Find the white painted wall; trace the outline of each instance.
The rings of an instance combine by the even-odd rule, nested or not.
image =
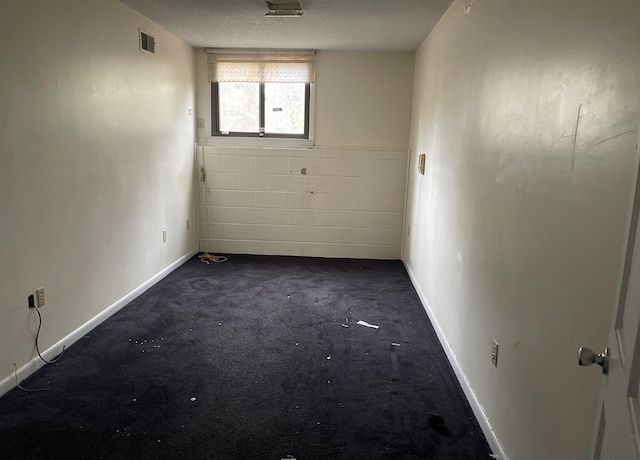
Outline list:
[[[210,123],[210,85],[206,80],[206,58],[203,50],[197,50],[198,117],[205,119],[206,130],[197,130],[201,142],[198,164],[204,163],[207,173],[206,183],[199,183],[198,209],[200,248],[213,252],[391,259],[400,258],[406,181],[407,149],[409,140],[415,52],[346,52],[318,51],[316,58],[316,73],[314,119],[315,145],[311,148],[293,147],[289,140],[251,139],[252,148],[232,139],[207,139]]]
[[[404,259],[424,300],[482,407],[510,459],[516,460],[550,460],[587,459],[593,440],[599,391],[603,378],[599,369],[577,367],[576,350],[583,345],[600,351],[606,346],[608,329],[619,286],[626,226],[637,160],[635,150],[638,135],[640,90],[640,3],[619,0],[568,2],[457,0],[418,50],[415,84]],[[490,364],[491,343],[494,338],[501,344],[498,369]],[[416,166],[418,153],[427,154],[426,175],[417,175]]]
[[[116,0],[106,0],[25,0],[2,2],[0,20],[0,196],[0,382],[10,376],[14,361],[20,368],[34,358],[35,312],[27,309],[27,296],[44,285],[47,305],[42,309],[41,349],[47,349],[184,256],[196,249],[195,224],[187,232],[186,221],[195,222],[194,145],[194,117],[187,112],[195,105],[194,51],[190,46]],[[138,27],[156,36],[157,53],[151,56],[138,51]],[[162,242],[162,229],[168,231],[168,242]]]
[[[407,150],[410,132],[415,52],[350,52],[318,51],[316,58],[317,64],[316,75],[315,145],[324,147],[371,148],[382,150]]]

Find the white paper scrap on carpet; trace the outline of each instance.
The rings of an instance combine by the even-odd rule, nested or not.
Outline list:
[[[377,329],[380,327],[376,325],[373,325],[364,321],[361,320],[356,323],[359,325],[360,325],[371,328]]]

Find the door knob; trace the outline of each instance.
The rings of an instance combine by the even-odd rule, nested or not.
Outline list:
[[[581,347],[578,352],[578,362],[580,366],[589,366],[593,364],[597,364],[601,366],[604,374],[608,374],[609,360],[609,347],[605,348],[604,353],[600,354],[596,354],[595,352],[590,349],[585,347]]]

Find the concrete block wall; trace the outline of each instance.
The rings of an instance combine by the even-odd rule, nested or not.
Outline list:
[[[327,148],[265,148],[204,145],[197,145],[197,166],[204,165],[207,180],[198,182],[198,226],[200,249],[209,252],[356,258],[397,259],[401,256],[407,165],[407,151],[382,151]]]

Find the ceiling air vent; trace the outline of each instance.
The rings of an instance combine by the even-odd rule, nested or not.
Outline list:
[[[265,3],[269,9],[269,12],[264,17],[301,17],[303,13],[301,6],[299,1],[282,0],[274,0],[270,1],[265,1]]]
[[[155,38],[147,32],[139,28],[139,42],[140,50],[148,53],[155,54]]]

